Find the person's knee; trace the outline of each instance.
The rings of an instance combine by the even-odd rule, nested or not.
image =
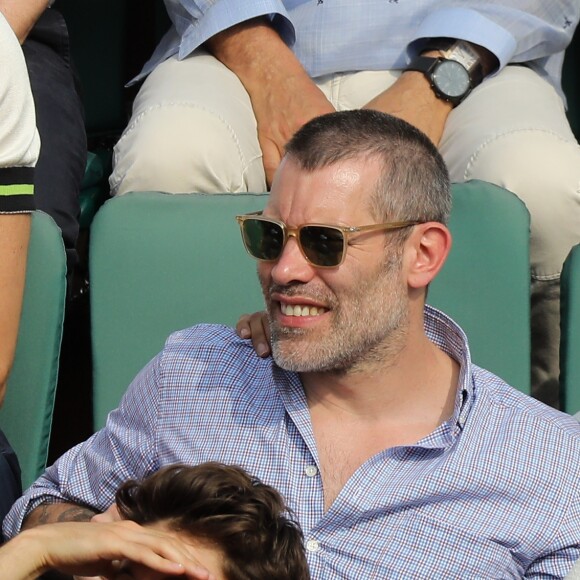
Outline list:
[[[205,193],[238,192],[264,188],[263,170],[260,149],[251,143],[252,138],[258,143],[255,135],[241,135],[222,117],[197,105],[176,103],[149,108],[133,119],[115,148],[114,167],[110,182],[113,194],[121,194],[131,191],[162,191],[172,193],[201,192]]]
[[[533,274],[540,279],[558,278],[564,260],[571,247],[580,242],[580,147],[575,143],[565,140],[553,133],[535,130],[522,130],[497,135],[482,144],[472,157],[465,173],[465,179],[479,179],[496,184],[515,193],[526,204],[531,217],[531,241],[530,250]]]

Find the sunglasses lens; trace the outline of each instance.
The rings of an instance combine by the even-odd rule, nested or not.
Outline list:
[[[244,220],[242,229],[244,242],[249,253],[256,259],[270,261],[276,260],[280,255],[283,249],[284,235],[282,228],[279,224],[270,221],[251,218]]]
[[[303,226],[300,231],[300,243],[305,254],[313,265],[325,267],[333,267],[339,265],[342,261],[344,249],[344,234],[338,229],[325,226]]]

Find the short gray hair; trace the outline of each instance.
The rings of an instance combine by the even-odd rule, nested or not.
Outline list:
[[[451,207],[450,179],[444,161],[435,146],[426,135],[405,121],[381,112],[361,109],[327,114],[316,118],[304,125],[293,137],[286,146],[286,154],[307,171],[313,171],[344,160],[362,157],[377,158],[382,162],[383,169],[370,201],[371,210],[379,221],[404,220],[433,221],[447,223]]]

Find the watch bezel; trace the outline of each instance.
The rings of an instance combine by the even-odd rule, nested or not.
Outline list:
[[[454,60],[441,58],[434,66],[430,74],[432,84],[441,94],[445,98],[453,102],[455,99],[464,99],[471,90],[471,78],[466,68],[459,62]],[[464,85],[465,89],[456,94],[451,94],[442,88],[441,77],[442,74],[446,74],[444,71],[451,68],[462,71],[465,81]]]
[[[439,56],[418,56],[406,69],[422,72],[428,80],[432,89],[437,97],[451,103],[454,107],[462,102],[472,90],[473,84],[471,76],[469,72],[463,64],[457,61]],[[442,63],[454,63],[448,66],[458,66],[465,71],[468,82],[465,92],[458,95],[451,95],[445,92],[441,86],[435,82],[434,77],[435,71],[440,67]]]

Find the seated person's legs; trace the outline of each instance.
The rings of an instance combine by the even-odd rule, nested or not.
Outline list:
[[[557,405],[558,393],[559,297],[559,278],[563,262],[571,247],[580,242],[580,149],[568,125],[561,100],[552,87],[527,68],[510,66],[497,76],[489,79],[450,115],[440,148],[454,181],[479,179],[494,183],[516,193],[526,205],[531,215],[532,323],[532,389],[535,396],[552,405]]]
[[[228,69],[213,57],[202,51],[198,51],[181,62],[174,57],[160,65],[148,76],[135,99],[132,118],[126,130],[115,148],[114,169],[110,181],[113,195],[131,191],[163,191],[173,193],[201,192],[208,193],[255,191],[266,191],[266,186],[254,115],[249,97],[239,79]]]

